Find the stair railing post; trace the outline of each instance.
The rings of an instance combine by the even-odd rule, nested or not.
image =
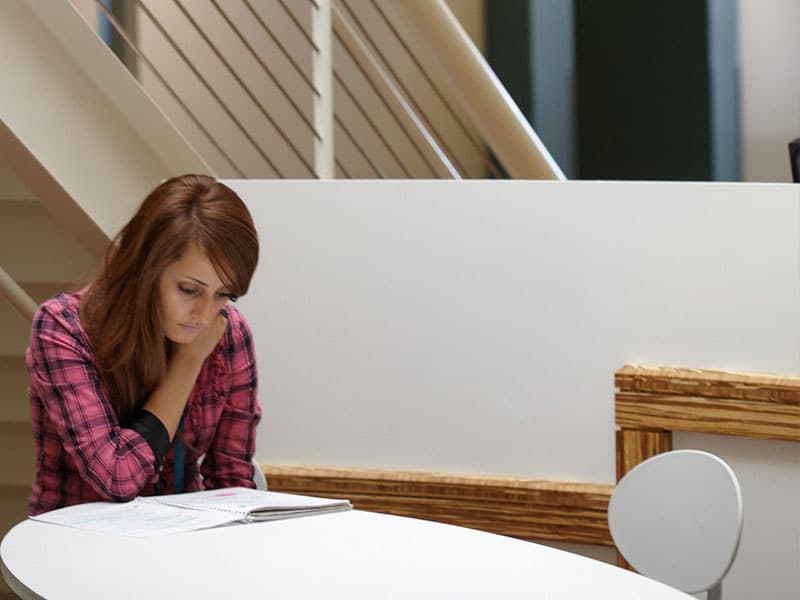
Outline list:
[[[335,179],[333,81],[332,44],[333,31],[332,33],[331,0],[316,0],[312,9],[312,38],[317,49],[313,52],[312,67],[312,81],[319,95],[314,94],[313,105],[314,126],[319,135],[319,139],[315,139],[314,150],[314,166],[317,179]]]

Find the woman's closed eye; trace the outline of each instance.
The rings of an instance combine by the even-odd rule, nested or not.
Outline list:
[[[183,294],[192,297],[198,297],[203,294],[203,289],[196,287],[179,284],[177,289]],[[215,294],[215,300],[219,302],[234,302],[239,298],[235,295],[226,291],[220,291]]]
[[[178,285],[178,288],[181,293],[192,296],[196,296],[200,294],[201,290],[197,288],[190,287],[182,285]]]

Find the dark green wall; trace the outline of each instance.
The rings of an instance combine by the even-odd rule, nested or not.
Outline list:
[[[547,81],[547,77],[533,76],[532,69],[548,69],[549,58],[533,55],[532,20],[538,2],[556,1],[571,2],[574,33],[574,97],[564,99],[575,110],[570,125],[575,131],[558,133],[571,136],[574,179],[715,180],[714,156],[720,157],[720,148],[712,148],[712,139],[726,139],[718,134],[737,130],[736,89],[729,87],[712,99],[709,65],[709,3],[715,0],[487,0],[487,57],[490,64],[537,131],[548,121],[548,110],[542,110],[541,93],[532,82]],[[719,123],[712,123],[711,106],[733,107]],[[731,134],[725,142],[728,156],[738,156],[738,140]],[[735,19],[722,25],[726,30],[735,27]],[[721,51],[735,54],[735,46]]]
[[[575,0],[578,169],[581,178],[685,180],[710,180],[711,176],[709,77],[707,63],[707,34],[706,3],[698,0]]]
[[[523,113],[529,118],[531,114],[531,49],[529,33],[529,0],[486,0],[486,15],[487,27],[486,48],[487,60]]]

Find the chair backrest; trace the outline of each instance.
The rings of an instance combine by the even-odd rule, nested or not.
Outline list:
[[[268,487],[265,475],[262,469],[259,464],[254,457],[251,460],[254,469],[253,476],[253,480],[257,489],[267,491]],[[198,465],[202,464],[203,459],[205,458],[205,453],[199,457],[197,461]]]
[[[253,457],[252,462],[254,469],[254,473],[253,480],[258,490],[268,490],[266,478],[262,469],[254,457]]]
[[[789,143],[790,166],[792,175],[792,181],[795,183],[800,183],[800,138],[797,138]]]
[[[616,546],[628,562],[641,574],[686,592],[694,593],[710,590],[709,597],[721,596],[721,582],[732,564],[739,546],[742,526],[742,501],[739,483],[732,469],[717,456],[697,450],[676,450],[655,456],[637,465],[621,479],[612,495],[608,511],[609,528]]]

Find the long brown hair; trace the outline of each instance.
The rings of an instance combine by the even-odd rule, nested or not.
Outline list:
[[[235,297],[245,295],[258,260],[258,239],[252,219],[245,205],[232,189],[208,176],[189,174],[166,180],[148,195],[139,209],[109,247],[103,269],[90,286],[81,301],[81,319],[93,349],[96,363],[120,422],[124,424],[132,418],[165,375],[167,364],[167,347],[158,300],[160,278],[165,268],[180,257],[190,244],[195,244],[205,251],[222,281]]]

